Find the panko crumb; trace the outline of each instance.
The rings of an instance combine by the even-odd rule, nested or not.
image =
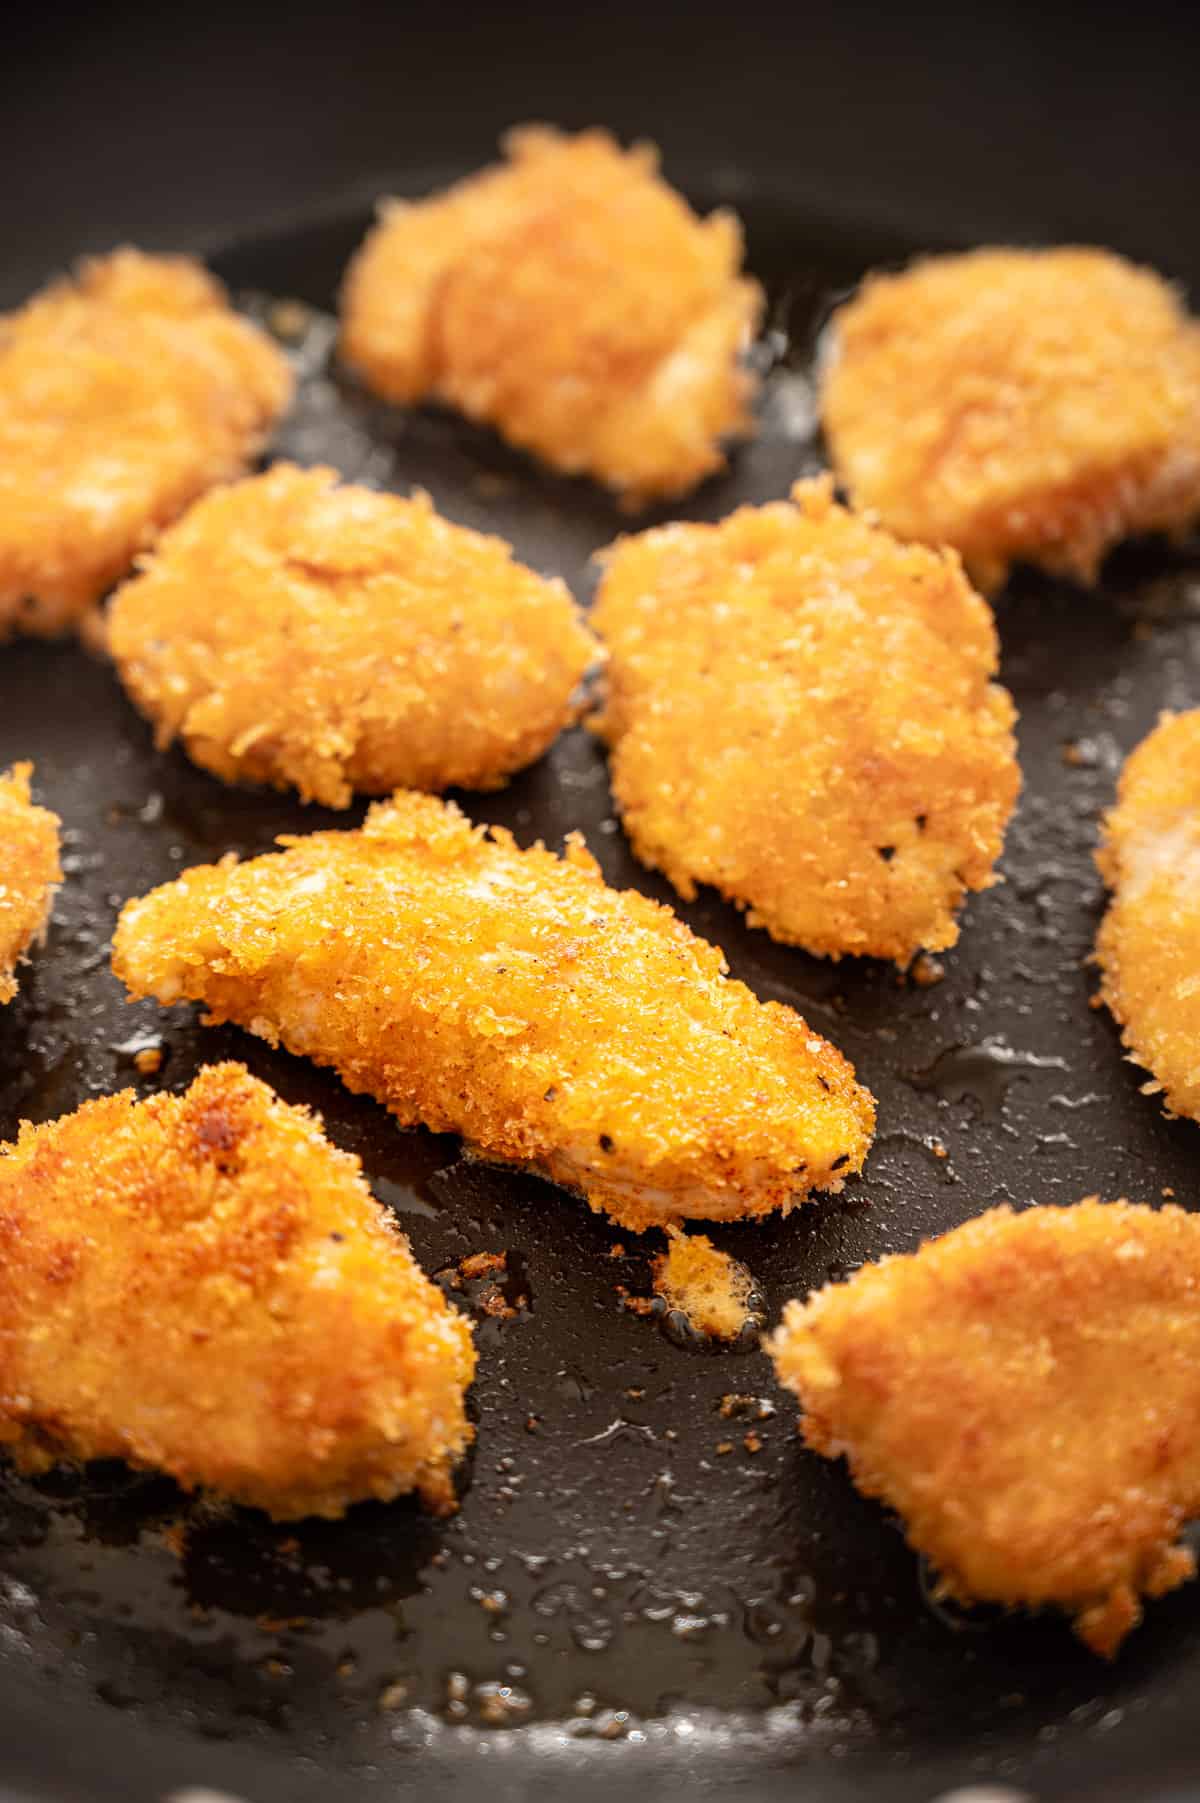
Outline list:
[[[342,355],[372,389],[400,405],[433,398],[499,430],[509,441],[563,472],[589,474],[634,500],[681,495],[725,462],[722,440],[748,432],[754,379],[741,360],[761,316],[762,291],[741,272],[742,236],[736,217],[722,210],[702,221],[659,176],[657,151],[645,144],[625,151],[603,130],[570,135],[530,126],[506,135],[506,160],[420,203],[390,201],[349,268],[342,296]]]
[[[608,553],[592,621],[609,651],[605,705],[595,725],[610,746],[613,790],[635,853],[691,900],[699,883],[710,883],[776,939],[820,955],[867,954],[907,965],[916,952],[948,949],[960,935],[955,916],[966,892],[988,888],[1020,785],[1011,696],[995,680],[999,650],[991,609],[968,585],[956,555],[905,544],[834,502],[829,478],[796,484],[791,501],[739,509],[719,524],[673,524],[623,539]]]
[[[708,1338],[723,1341],[735,1341],[756,1319],[754,1280],[748,1268],[716,1248],[708,1237],[697,1233],[685,1234],[677,1229],[670,1231],[667,1251],[654,1259],[652,1266],[653,1287],[669,1309],[680,1311],[694,1331]]]
[[[789,1209],[815,1189],[836,1189],[864,1163],[875,1107],[846,1060],[788,1007],[758,999],[730,976],[720,950],[697,937],[668,909],[633,891],[611,890],[577,837],[561,858],[539,845],[522,851],[504,829],[475,829],[451,803],[403,791],[370,811],[361,830],[285,838],[282,852],[195,869],[124,907],[114,939],[114,971],[133,993],[163,1002],[203,1001],[211,1023],[229,1020],[337,1071],[353,1091],[373,1094],[403,1122],[461,1134],[482,1158],[534,1167],[633,1232],[689,1217],[740,1218]]]
[[[1200,328],[1169,283],[1107,250],[1069,247],[1048,250],[990,249],[928,259],[897,275],[875,275],[835,314],[820,387],[823,424],[835,470],[853,498],[904,538],[954,546],[984,590],[999,588],[1016,560],[1091,585],[1108,550],[1130,534],[1183,529],[1200,513]]]
[[[26,1124],[0,1160],[0,1443],[23,1469],[40,1471],[58,1459],[118,1458],[267,1511],[277,1518],[339,1516],[357,1499],[388,1499],[416,1487],[434,1509],[454,1507],[450,1471],[471,1438],[462,1399],[475,1369],[471,1330],[414,1262],[407,1242],[368,1191],[357,1159],[332,1147],[309,1112],[286,1104],[238,1064],[203,1069],[186,1093],[136,1100],[132,1090],[86,1103],[75,1113],[39,1127]]]
[[[1086,1645],[1110,1657],[1142,1615],[1138,1596],[1158,1596],[1195,1575],[1195,1560],[1177,1536],[1200,1504],[1200,1217],[1170,1206],[1157,1210],[1091,1197],[1073,1207],[995,1208],[912,1254],[885,1259],[786,1307],[783,1324],[768,1343],[781,1382],[801,1399],[805,1441],[827,1457],[845,1456],[858,1487],[899,1512],[912,1545],[934,1565],[942,1597],[1067,1610]]]
[[[10,1002],[17,992],[16,968],[32,944],[44,935],[53,905],[54,894],[63,877],[59,856],[61,822],[57,815],[32,803],[30,783],[34,765],[21,761],[0,777],[0,1005]]]
[[[0,318],[0,632],[61,633],[79,622],[155,535],[205,489],[243,474],[291,399],[293,383],[287,360],[264,332],[232,311],[220,284],[190,258],[148,256],[126,249],[82,264],[76,277],[50,285],[18,311]]]
[[[339,482],[335,470],[278,463],[266,473],[211,493],[192,507],[115,595],[109,613],[109,648],[130,698],[154,724],[160,748],[180,738],[194,762],[225,780],[297,788],[304,800],[345,808],[356,791],[384,795],[399,786],[493,788],[541,755],[580,709],[576,691],[599,651],[563,582],[538,575],[515,559],[508,544],[444,520],[424,493],[406,499]]]
[[[1154,1081],[1144,1086],[1144,1094],[1161,1093],[1167,1111],[1200,1120],[1200,828],[1200,708],[1177,715],[1167,714],[1127,759],[1118,781],[1117,802],[1106,816],[1096,862],[1113,896],[1096,938],[1096,958],[1102,974],[1101,997],[1118,1023],[1131,1060],[1152,1072]]]

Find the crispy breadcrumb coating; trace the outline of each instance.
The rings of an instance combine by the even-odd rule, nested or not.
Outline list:
[[[186,1093],[137,1101],[132,1090],[84,1104],[76,1113],[42,1126],[23,1124],[18,1141],[0,1149],[0,1440],[23,1468],[39,1470],[60,1459],[116,1458],[169,1473],[185,1488],[208,1488],[282,1518],[341,1515],[356,1499],[392,1497],[416,1487],[438,1508],[452,1504],[449,1470],[470,1439],[462,1399],[475,1367],[470,1328],[414,1263],[407,1242],[368,1191],[357,1159],[332,1147],[309,1112],[287,1105],[237,1063],[204,1068]]]
[[[346,807],[355,790],[384,795],[399,786],[492,788],[543,753],[576,712],[573,696],[597,649],[563,583],[542,578],[515,560],[508,545],[442,519],[424,494],[407,499],[339,483],[335,470],[276,464],[268,473],[210,493],[165,534],[138,574],[118,590],[109,613],[109,645],[134,703],[155,723],[160,747],[179,735],[194,761],[222,778],[297,787],[304,799]]]
[[[531,1165],[634,1231],[685,1216],[731,1218],[787,1209],[813,1189],[835,1189],[863,1164],[873,1125],[873,1103],[844,1058],[786,1006],[759,1003],[745,986],[726,977],[723,957],[663,907],[635,893],[610,890],[578,839],[561,859],[540,846],[522,852],[505,831],[473,828],[454,806],[403,791],[372,808],[361,831],[284,838],[284,852],[196,868],[123,909],[114,942],[114,970],[135,995],[204,1001],[212,1023],[228,1020],[335,1069],[352,1090],[370,1092],[407,1124],[460,1133],[485,1159]]]
[[[121,576],[155,533],[207,487],[243,473],[291,398],[292,381],[287,361],[260,329],[231,312],[220,284],[189,258],[150,257],[128,249],[82,264],[76,279],[55,282],[15,313],[0,318],[0,630],[52,634],[67,630]]]
[[[710,1339],[727,1342],[736,1341],[754,1319],[754,1279],[746,1267],[716,1247],[706,1235],[671,1228],[666,1252],[655,1258],[652,1265],[653,1288],[669,1309],[682,1313],[693,1331]]]
[[[624,153],[608,134],[594,129],[572,137],[545,128],[524,128],[503,140],[508,159],[419,204],[390,201],[348,270],[342,301],[342,353],[372,389],[395,403],[441,400],[567,473],[588,473],[635,500],[682,494],[725,462],[720,440],[750,430],[751,376],[738,359],[755,331],[763,300],[757,284],[741,276],[742,242],[738,221],[725,211],[701,220],[659,176],[657,152],[645,144]]]
[[[900,275],[873,275],[833,319],[832,351],[821,381],[823,422],[834,466],[856,503],[874,510],[900,536],[957,547],[978,584],[997,588],[1018,559],[1091,585],[1109,548],[1131,534],[1183,528],[1200,513],[1200,330],[1173,289],[1156,274],[1100,249],[1062,248],[1053,250],[988,249],[922,261]]]
[[[1010,696],[996,683],[997,641],[989,606],[967,584],[956,556],[904,544],[832,502],[828,480],[797,484],[792,501],[739,509],[718,525],[676,524],[624,539],[609,554],[592,621],[610,651],[606,708],[597,725],[612,748],[612,785],[634,850],[690,900],[698,883],[711,883],[777,939],[823,955],[867,954],[907,963],[919,949],[942,950],[958,940],[955,912],[967,891],[988,887],[1019,787]]]
[[[830,1458],[845,1454],[858,1487],[900,1512],[911,1544],[934,1563],[944,1595],[1008,1604],[1057,1605],[1072,1613],[1077,1634],[1094,1650],[1110,1657],[1140,1617],[1139,1594],[1157,1596],[1195,1575],[1194,1559],[1176,1536],[1200,1503],[1200,1219],[1171,1206],[1158,1210],[1088,1198],[1074,1207],[996,1208],[908,1256],[887,1258],[786,1308],[783,1324],[768,1344],[781,1381],[801,1398],[806,1443]]]
[[[0,1004],[11,1002],[18,989],[14,968],[32,943],[46,932],[55,891],[63,876],[59,858],[61,820],[55,814],[32,803],[30,793],[31,762],[22,762],[0,777]]]
[[[1199,709],[1176,716],[1164,713],[1158,725],[1128,758],[1119,780],[1117,805],[1107,814],[1097,864],[1114,895],[1097,937],[1096,954],[1102,973],[1102,997],[1116,1018],[1132,1060],[1151,1071],[1155,1080],[1145,1085],[1146,1093],[1162,1092],[1168,1111],[1200,1120],[1200,713]]]

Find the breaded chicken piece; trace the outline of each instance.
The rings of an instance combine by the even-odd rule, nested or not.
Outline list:
[[[76,279],[54,283],[17,312],[0,318],[0,630],[52,634],[68,629],[121,576],[155,533],[206,488],[244,472],[291,398],[292,381],[287,361],[263,332],[231,311],[219,284],[190,259],[150,257],[129,249],[83,264]]]
[[[29,789],[33,764],[24,761],[0,776],[0,1005],[10,1002],[18,991],[15,969],[31,944],[44,934],[50,915],[55,891],[63,876],[59,856],[61,820],[55,814],[32,803]]]
[[[761,314],[758,284],[740,275],[743,239],[734,215],[721,211],[702,221],[658,175],[657,152],[644,144],[624,153],[608,134],[594,129],[572,137],[545,128],[524,128],[504,139],[507,160],[419,204],[390,201],[349,268],[342,299],[342,355],[374,391],[401,405],[433,398],[495,428],[511,442],[566,473],[588,473],[635,500],[683,494],[724,463],[721,440],[750,430],[751,376],[739,361]]]
[[[390,1216],[373,1201],[356,1158],[333,1148],[307,1110],[288,1106],[237,1063],[204,1068],[186,1093],[137,1101],[131,1091],[86,1103],[75,1113],[43,1126],[23,1125],[17,1142],[0,1149],[0,1440],[24,1469],[40,1470],[60,1459],[118,1458],[167,1472],[186,1488],[210,1489],[283,1518],[340,1515],[357,1500],[419,1489],[436,1508],[451,1506],[450,1468],[470,1439],[462,1398],[475,1366],[470,1327],[422,1273]]]
[[[522,852],[504,830],[473,828],[454,806],[403,791],[371,810],[361,831],[283,838],[284,852],[196,868],[123,909],[114,942],[114,970],[135,995],[206,1002],[209,1022],[235,1021],[270,1041],[334,1067],[351,1090],[371,1093],[405,1124],[461,1133],[483,1159],[529,1165],[636,1231],[683,1217],[734,1218],[787,1209],[813,1189],[840,1189],[844,1176],[862,1167],[873,1125],[873,1103],[844,1059],[786,1006],[759,1003],[745,986],[726,977],[723,957],[663,907],[635,893],[611,890],[578,839],[561,859],[540,846]]]
[[[1182,1525],[1200,1510],[1200,1216],[1088,1199],[1074,1207],[996,1208],[908,1256],[887,1258],[786,1308],[783,1324],[768,1344],[781,1381],[802,1400],[805,1441],[828,1458],[846,1455],[857,1486],[900,1512],[911,1544],[933,1563],[944,1595],[1014,1605],[1058,1605],[1072,1614],[1077,1633],[1095,1651],[1110,1656],[1140,1618],[1139,1595],[1157,1596],[1195,1575],[1193,1555],[1176,1540]]]
[[[1200,514],[1200,330],[1173,289],[1156,274],[1101,249],[1063,248],[1052,250],[989,249],[919,262],[903,274],[870,276],[857,296],[837,311],[821,387],[823,425],[835,469],[855,503],[876,510],[884,524],[902,536],[957,548],[980,586],[997,588],[1018,559],[1091,585],[1108,550],[1127,535],[1182,528]]]
[[[959,938],[954,915],[966,891],[988,887],[1019,787],[1011,698],[996,682],[997,641],[990,609],[965,580],[956,556],[897,543],[890,535],[833,503],[828,480],[797,484],[792,501],[739,509],[718,525],[675,524],[625,539],[610,552],[592,621],[609,649],[607,704],[597,726],[610,745],[613,789],[635,851],[690,900],[698,883],[711,883],[775,938],[823,955],[868,954],[906,964],[919,949],[943,950]]]
[[[563,583],[542,578],[513,559],[509,545],[441,519],[426,495],[404,498],[339,484],[335,470],[276,464],[268,473],[207,495],[166,533],[139,573],[118,590],[109,612],[109,645],[130,697],[155,724],[160,747],[180,736],[194,761],[222,778],[297,787],[304,799],[345,807],[356,790],[385,795],[398,786],[492,788],[543,753],[576,712],[572,697],[597,649]]]
[[[1119,780],[1117,805],[1107,814],[1097,864],[1114,895],[1097,937],[1096,955],[1103,977],[1101,995],[1119,1024],[1132,1060],[1151,1071],[1155,1080],[1145,1085],[1146,1093],[1162,1092],[1168,1111],[1200,1120],[1200,712],[1199,708],[1176,716],[1164,713],[1157,727],[1128,758]]]

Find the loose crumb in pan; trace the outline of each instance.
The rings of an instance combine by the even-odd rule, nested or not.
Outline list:
[[[462,1398],[475,1368],[470,1328],[416,1266],[404,1237],[368,1191],[357,1159],[334,1149],[308,1111],[286,1105],[238,1064],[204,1068],[186,1093],[136,1100],[132,1091],[85,1103],[76,1113],[38,1127],[27,1124],[0,1156],[0,1442],[24,1469],[40,1470],[59,1459],[121,1458],[284,1517],[341,1515],[352,1502],[418,1489],[436,1509],[453,1507],[450,1471],[470,1439]]]
[[[989,249],[921,261],[899,275],[875,275],[834,315],[821,387],[822,420],[835,470],[856,503],[875,510],[884,524],[905,538],[955,546],[984,590],[1001,586],[1013,561],[1032,562],[1085,584],[1093,584],[1106,551],[1129,534],[1185,528],[1200,512],[1200,327],[1163,278],[1106,250],[1069,247],[1049,250]]]
[[[227,781],[266,782],[335,808],[349,805],[355,790],[381,795],[399,786],[492,788],[541,755],[577,712],[576,692],[598,649],[563,582],[544,578],[517,561],[506,543],[444,520],[423,493],[408,499],[338,482],[335,470],[278,463],[267,473],[212,492],[189,510],[115,596],[109,614],[109,646],[130,698],[154,722],[160,747],[180,737],[193,760]]]
[[[546,128],[525,128],[505,138],[506,160],[421,203],[389,201],[348,271],[342,298],[342,352],[348,363],[383,397],[403,405],[433,397],[497,429],[509,440],[566,473],[588,473],[634,499],[682,494],[725,462],[721,440],[748,431],[753,379],[740,360],[759,319],[763,299],[758,285],[741,275],[742,239],[736,218],[722,211],[702,221],[657,174],[657,152],[645,144],[624,152],[605,131],[568,136]]]
[[[898,1510],[913,1546],[933,1563],[943,1596],[1066,1609],[1086,1644],[1109,1657],[1141,1616],[1139,1596],[1157,1596],[1194,1576],[1194,1557],[1177,1536],[1200,1507],[1200,1215],[1088,1199],[1073,1207],[996,1208],[908,1256],[887,1258],[788,1307],[769,1345],[781,1381],[800,1398],[807,1444],[830,1458],[845,1454],[858,1487]]]
[[[127,249],[82,264],[76,277],[53,284],[16,312],[0,318],[0,632],[60,633],[79,622],[160,530],[208,487],[244,473],[291,399],[292,379],[286,359],[265,333],[229,309],[222,286],[189,258],[150,257]]]
[[[669,1308],[680,1310],[693,1330],[713,1340],[735,1341],[755,1316],[753,1276],[747,1268],[714,1246],[706,1235],[671,1230],[667,1251],[653,1260],[653,1287]]]

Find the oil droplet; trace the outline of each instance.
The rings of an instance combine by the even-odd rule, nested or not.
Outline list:
[[[905,1074],[912,1087],[921,1092],[931,1092],[946,1101],[976,1100],[989,1112],[1003,1112],[1009,1087],[1014,1080],[1029,1072],[1043,1070],[1066,1071],[1066,1059],[1055,1055],[1042,1055],[1011,1046],[997,1038],[988,1038],[977,1044],[952,1046],[940,1053],[930,1066]]]

